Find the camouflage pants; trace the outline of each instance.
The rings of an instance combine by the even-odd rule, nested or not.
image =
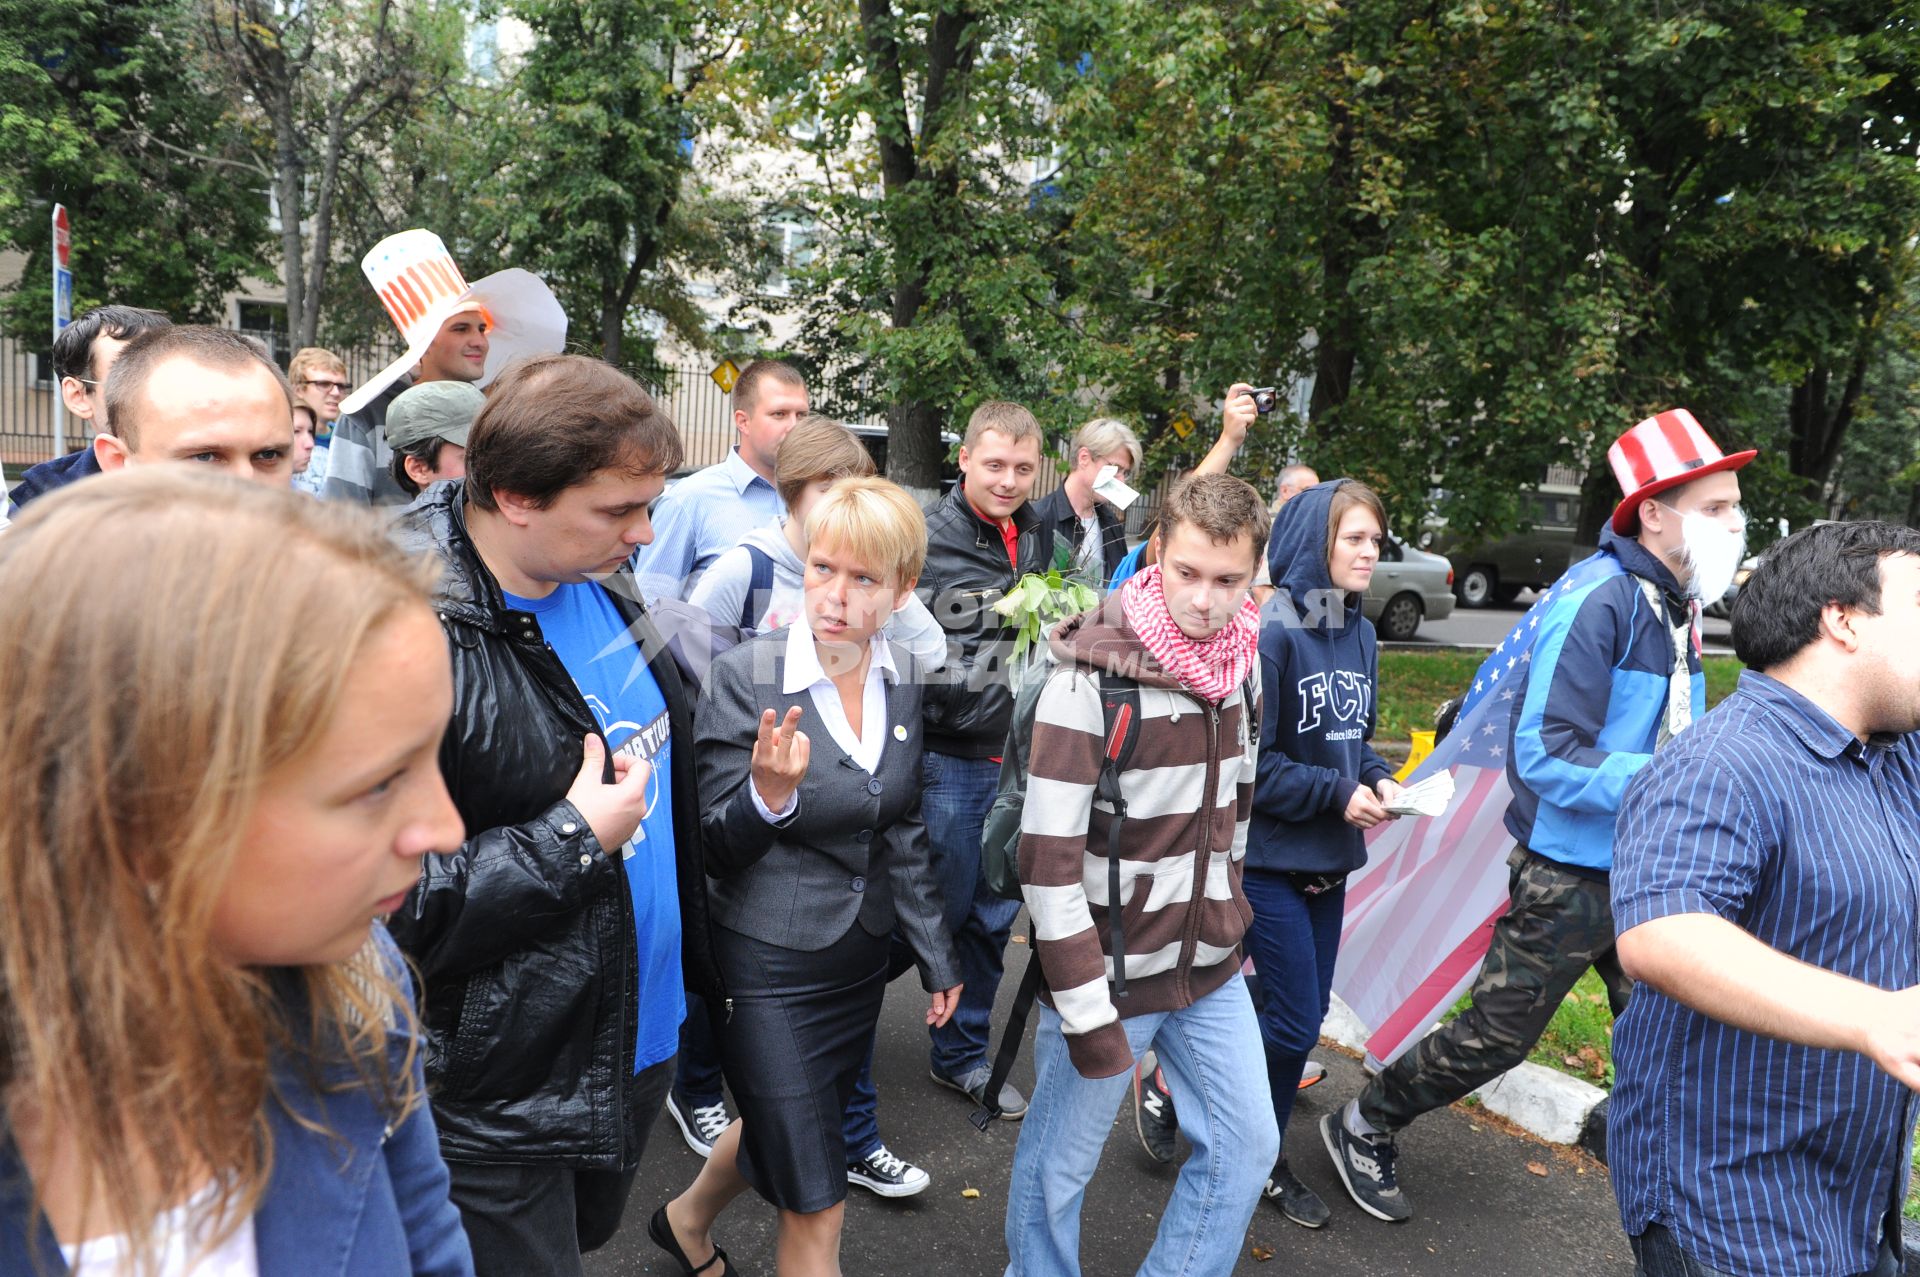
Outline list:
[[[1360,1115],[1381,1132],[1397,1132],[1423,1113],[1454,1103],[1525,1059],[1569,991],[1590,965],[1602,975],[1615,1016],[1623,1012],[1632,983],[1618,965],[1607,881],[1581,876],[1520,846],[1509,855],[1511,908],[1496,924],[1485,963],[1471,991],[1472,1004],[1466,1012],[1419,1042],[1371,1081],[1359,1100]]]

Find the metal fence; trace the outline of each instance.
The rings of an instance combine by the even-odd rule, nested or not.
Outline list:
[[[49,351],[12,338],[0,338],[0,458],[10,479],[27,467],[54,456],[54,386]],[[655,396],[679,430],[685,451],[685,469],[692,470],[722,461],[735,440],[731,398],[711,376],[712,360],[671,363],[635,363],[625,369]],[[365,345],[335,350],[347,367],[347,379],[357,388],[404,353],[404,347],[390,336]],[[282,332],[240,329],[265,343],[278,364],[284,368],[293,354]],[[1061,477],[1055,449],[1044,459],[1033,493],[1037,499],[1060,485]],[[1157,508],[1164,485],[1142,484],[1147,509],[1134,514],[1129,526],[1136,531],[1142,516]],[[87,442],[86,425],[68,417],[64,445],[69,452]],[[884,432],[884,424],[873,422],[858,425],[873,447],[873,436]]]

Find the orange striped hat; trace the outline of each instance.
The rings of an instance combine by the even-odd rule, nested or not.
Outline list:
[[[419,362],[447,319],[458,312],[479,311],[487,321],[490,347],[479,385],[487,385],[508,362],[520,357],[564,350],[566,315],[548,285],[529,272],[511,267],[469,285],[438,235],[424,229],[410,229],[382,239],[363,257],[362,269],[409,348],[402,357],[366,381],[340,405],[342,414],[358,411]]]
[[[1715,471],[1737,470],[1758,455],[1755,449],[1724,455],[1688,410],[1675,407],[1640,422],[1614,442],[1608,450],[1609,464],[1622,491],[1627,494],[1615,510],[1611,523],[1617,533],[1628,536],[1637,534],[1639,523],[1638,509],[1641,501]]]

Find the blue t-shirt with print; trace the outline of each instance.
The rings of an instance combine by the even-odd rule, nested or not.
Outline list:
[[[638,959],[638,1013],[635,1072],[670,1058],[677,1051],[678,1033],[686,1011],[681,959],[681,934],[670,784],[672,743],[665,698],[612,601],[597,584],[561,584],[545,598],[535,600],[504,593],[507,606],[536,616],[544,636],[575,683],[614,750],[651,763],[647,815],[622,853],[633,903]]]

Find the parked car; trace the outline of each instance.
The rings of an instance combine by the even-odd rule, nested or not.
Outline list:
[[[1413,548],[1388,535],[1383,542],[1379,560],[1363,599],[1363,613],[1374,623],[1381,640],[1404,641],[1413,638],[1424,618],[1445,619],[1454,608],[1454,570],[1447,557]]]
[[[1443,528],[1422,541],[1435,552],[1445,554],[1452,563],[1455,575],[1454,592],[1463,607],[1478,608],[1512,602],[1524,588],[1543,589],[1557,579],[1573,561],[1575,537],[1579,513],[1579,490],[1570,486],[1545,486],[1525,493],[1525,510],[1532,529],[1499,540],[1462,546],[1455,544]]]

